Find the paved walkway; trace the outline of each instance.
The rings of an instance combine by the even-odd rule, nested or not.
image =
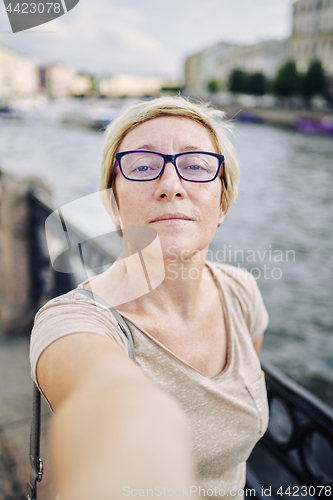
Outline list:
[[[0,500],[26,500],[26,484],[30,475],[29,452],[29,440],[32,406],[32,390],[33,384],[30,377],[29,352],[29,335],[11,340],[5,338],[0,330]],[[54,500],[55,496],[53,493],[50,478],[50,462],[47,457],[46,446],[46,435],[50,412],[45,402],[43,400],[42,413],[42,442],[41,453],[44,463],[44,477],[38,488],[38,500]]]

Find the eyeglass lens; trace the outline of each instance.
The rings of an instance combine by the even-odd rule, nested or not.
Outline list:
[[[121,159],[121,167],[125,176],[129,179],[134,180],[151,180],[157,178],[163,167],[164,161],[163,157],[153,153],[145,152],[134,152],[124,155]],[[202,153],[186,153],[176,158],[176,166],[182,178],[186,180],[199,181],[207,181],[215,178],[219,164],[217,157]]]

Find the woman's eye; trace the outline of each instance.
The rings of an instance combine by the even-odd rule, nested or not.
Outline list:
[[[138,164],[140,165],[133,165],[131,168],[131,172],[146,172],[149,170],[153,171],[158,170],[158,166],[152,165]]]
[[[208,169],[204,166],[202,166],[194,164],[192,165],[186,165],[188,166],[184,167],[184,170],[188,170],[197,171],[202,170],[206,170]]]

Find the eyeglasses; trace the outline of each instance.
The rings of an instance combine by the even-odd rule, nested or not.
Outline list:
[[[215,180],[222,166],[222,178],[224,174],[223,166],[225,161],[224,155],[207,152],[189,152],[172,155],[167,155],[150,151],[136,150],[116,153],[115,158],[116,159],[115,168],[118,164],[122,174],[127,180],[143,182],[154,180],[161,176],[167,163],[171,162],[175,167],[178,174],[183,180],[193,182],[210,182]]]

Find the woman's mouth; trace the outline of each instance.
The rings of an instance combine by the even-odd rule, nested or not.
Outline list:
[[[177,212],[173,213],[168,213],[162,214],[150,221],[150,223],[154,223],[173,224],[178,224],[184,222],[193,221],[193,218],[192,218],[186,214]]]

